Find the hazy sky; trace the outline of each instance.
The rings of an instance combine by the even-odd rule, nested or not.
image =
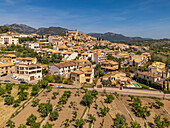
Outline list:
[[[0,0],[0,25],[16,23],[21,24],[26,24],[36,28],[42,27],[57,26],[64,27],[70,29],[78,29],[83,32],[89,33],[90,32],[98,32],[102,33],[107,32],[121,33],[127,36],[136,36],[156,38],[170,38],[170,0]]]

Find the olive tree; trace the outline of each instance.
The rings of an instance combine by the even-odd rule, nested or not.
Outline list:
[[[59,115],[59,114],[57,110],[53,110],[55,111],[51,112],[50,116],[50,120],[53,121],[58,119]]]
[[[27,124],[30,125],[31,125],[36,122],[37,118],[35,115],[31,114],[27,119]]]

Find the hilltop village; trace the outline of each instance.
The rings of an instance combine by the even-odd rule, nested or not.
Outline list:
[[[165,62],[156,60],[150,46],[141,46],[118,42],[113,42],[93,37],[87,34],[82,33],[77,30],[68,30],[64,36],[54,35],[44,35],[8,32],[0,34],[0,93],[1,98],[0,103],[1,116],[0,127],[15,127],[24,128],[28,127],[35,128],[41,127],[45,128],[68,127],[93,127],[97,128],[114,126],[118,128],[117,124],[120,124],[119,117],[123,122],[121,128],[128,127],[135,125],[141,125],[141,127],[134,127],[132,128],[155,127],[163,128],[170,126],[169,117],[169,101],[164,99],[169,99],[169,87],[170,67],[168,59]],[[162,127],[154,119],[159,119],[159,113],[168,120],[162,120]],[[67,119],[73,115],[73,119]],[[128,105],[131,101],[133,105]],[[143,96],[142,98],[136,97],[137,96]],[[67,103],[68,99],[71,104]],[[98,116],[97,113],[102,115]],[[101,93],[100,97],[98,93]],[[155,97],[150,99],[149,97]],[[67,113],[69,117],[66,117]]]

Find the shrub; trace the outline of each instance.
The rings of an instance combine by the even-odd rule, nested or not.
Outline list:
[[[51,112],[50,116],[50,120],[53,121],[58,119],[59,115],[58,111],[56,110],[52,112]]]

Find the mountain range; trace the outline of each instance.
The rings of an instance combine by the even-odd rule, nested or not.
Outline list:
[[[36,33],[40,35],[48,34],[51,35],[61,35],[61,36],[65,35],[66,31],[68,31],[68,29],[60,27],[56,27],[40,28],[36,29],[27,25],[23,24],[13,24],[9,25],[7,24],[3,26],[0,27],[7,28],[8,28],[8,30],[12,32],[23,33]],[[106,40],[113,41],[137,41],[148,40],[148,38],[134,37],[128,37],[121,34],[111,33],[112,32],[108,32],[106,33],[88,33],[89,35],[94,37],[99,38]]]

